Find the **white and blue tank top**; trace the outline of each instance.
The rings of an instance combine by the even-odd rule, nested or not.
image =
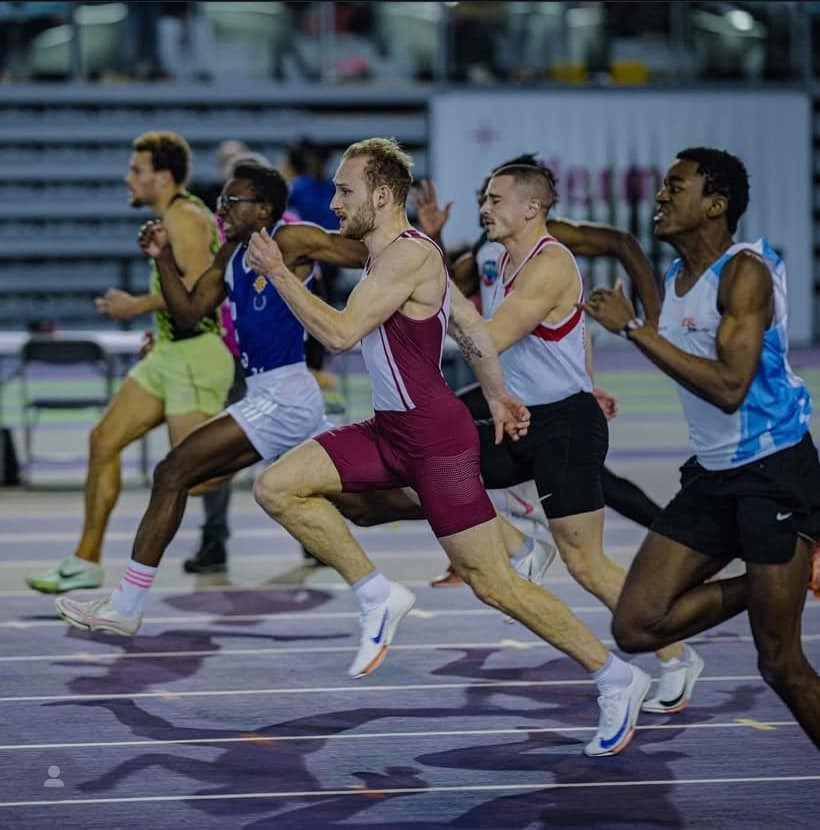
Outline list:
[[[660,317],[659,334],[686,353],[709,359],[716,359],[716,333],[721,320],[718,304],[719,283],[726,263],[741,250],[749,250],[758,254],[769,269],[773,281],[774,315],[769,327],[765,332],[759,364],[745,399],[736,412],[728,414],[678,384],[678,391],[688,425],[690,443],[701,465],[710,470],[729,469],[743,465],[799,443],[809,428],[811,398],[804,381],[793,373],[788,360],[786,273],[784,262],[764,238],[754,243],[736,243],[704,272],[685,295],[677,296],[675,289],[675,279],[682,265],[680,258],[673,262],[665,277],[665,294]]]

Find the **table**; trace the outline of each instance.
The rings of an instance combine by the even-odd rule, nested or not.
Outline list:
[[[5,449],[1,434],[4,427],[3,410],[3,397],[5,384],[17,375],[17,368],[14,364],[9,372],[5,363],[16,363],[23,345],[32,337],[45,338],[52,336],[58,339],[93,340],[103,347],[107,353],[124,364],[137,356],[145,333],[140,331],[106,330],[65,330],[59,329],[51,334],[34,334],[25,330],[0,331],[0,473],[5,467]],[[144,439],[141,449],[141,465],[144,479],[148,482],[147,455],[147,446]],[[0,486],[3,479],[0,475]]]
[[[137,356],[144,335],[143,331],[101,330],[56,330],[53,335],[45,334],[34,334],[23,330],[14,330],[10,331],[0,331],[0,360],[16,356],[20,351],[24,343],[33,336],[45,338],[51,336],[61,339],[83,339],[92,340],[98,343],[110,354],[120,356]]]

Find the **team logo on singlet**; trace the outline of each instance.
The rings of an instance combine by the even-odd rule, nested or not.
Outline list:
[[[681,328],[685,331],[689,333],[694,333],[698,331],[698,327],[695,318],[691,316],[684,316],[681,321]]]
[[[254,279],[253,285],[256,295],[253,299],[253,306],[256,311],[262,311],[266,306],[266,298],[262,295],[267,284],[266,278],[260,275]]]
[[[496,261],[492,260],[489,260],[482,263],[480,275],[482,281],[486,286],[490,286],[494,285],[498,278],[499,274]]]

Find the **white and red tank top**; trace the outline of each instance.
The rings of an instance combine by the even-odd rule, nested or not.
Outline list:
[[[500,355],[506,387],[527,405],[549,404],[565,399],[579,392],[591,392],[592,381],[586,369],[585,350],[585,329],[583,312],[576,307],[561,321],[553,324],[541,323],[531,332],[516,342]],[[524,266],[550,245],[559,245],[572,258],[578,281],[578,302],[583,301],[583,282],[574,258],[567,248],[552,237],[545,235],[539,239],[515,271],[508,275],[509,254],[505,251],[498,263],[499,276],[491,300],[490,308],[485,311],[486,318],[492,316],[513,288],[516,279]]]

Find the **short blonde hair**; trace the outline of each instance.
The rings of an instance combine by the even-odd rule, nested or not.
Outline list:
[[[394,138],[371,138],[351,144],[342,155],[342,162],[352,158],[365,157],[369,158],[364,171],[369,192],[380,186],[387,186],[391,191],[397,204],[403,206],[407,200],[410,186],[413,180],[411,169],[413,165],[412,157],[402,149]]]

